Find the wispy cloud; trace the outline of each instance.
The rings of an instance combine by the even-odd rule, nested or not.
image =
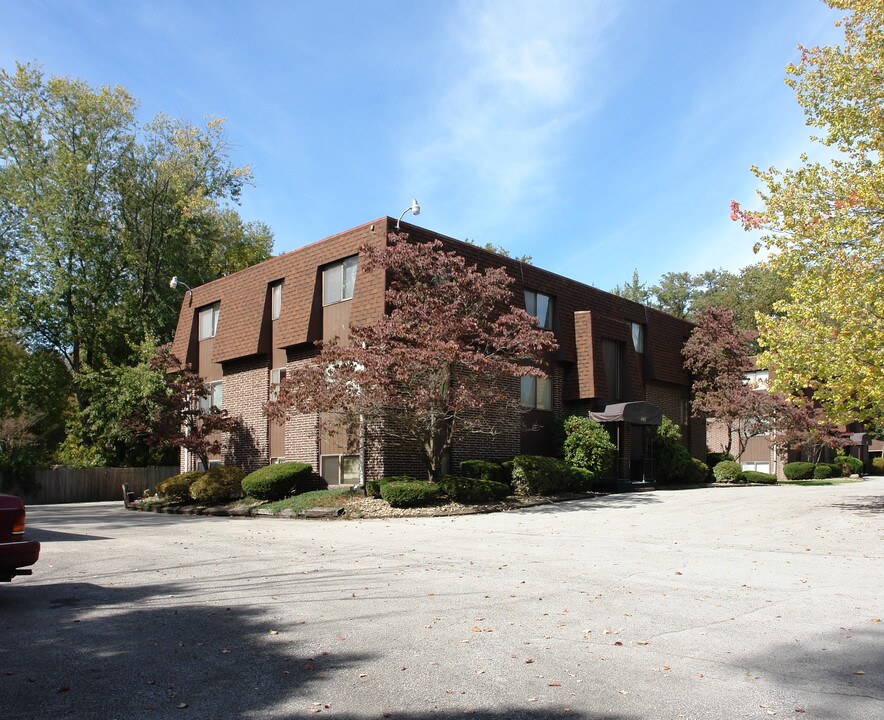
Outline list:
[[[428,196],[452,219],[441,226],[463,227],[465,222],[480,232],[494,228],[498,218],[517,213],[527,224],[555,192],[558,165],[566,155],[569,128],[592,111],[599,93],[590,91],[599,82],[591,67],[613,14],[606,3],[464,2],[450,20],[436,76],[430,81],[426,105],[409,121],[412,143],[404,160],[406,182]]]

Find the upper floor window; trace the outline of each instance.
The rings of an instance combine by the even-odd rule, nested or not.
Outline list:
[[[199,403],[199,408],[202,413],[207,413],[213,410],[221,410],[223,405],[222,381],[216,381],[207,383],[209,390],[208,394],[200,398]]]
[[[202,340],[213,338],[216,334],[219,314],[220,304],[217,302],[203,309],[199,313],[199,339]]]
[[[358,261],[358,256],[353,256],[327,266],[323,271],[323,305],[328,305],[352,299],[354,291]]]
[[[287,374],[287,369],[283,366],[282,368],[271,369],[270,390],[270,396],[271,400],[277,400],[279,396],[279,392],[281,384],[285,379]]]
[[[767,389],[769,382],[769,370],[758,370],[756,371],[749,372],[744,375],[744,383],[755,389]]]
[[[529,290],[525,290],[525,304],[527,313],[536,318],[540,328],[552,330],[553,325],[553,317],[552,298],[545,294]]]
[[[631,323],[631,329],[633,345],[636,353],[644,353],[645,335],[645,329],[643,325],[636,323]]]
[[[622,344],[616,341],[607,339],[602,339],[602,348],[603,362],[608,391],[607,400],[615,402],[621,401],[623,397],[623,368],[622,358],[623,349]]]
[[[281,312],[281,307],[283,287],[283,282],[279,281],[271,286],[271,319],[275,320],[279,319]]]
[[[521,376],[521,403],[524,408],[552,411],[552,383],[550,377]]]

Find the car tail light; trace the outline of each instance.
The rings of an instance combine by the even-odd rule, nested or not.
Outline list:
[[[14,516],[12,528],[12,533],[15,535],[23,535],[25,531],[25,522],[26,514],[24,509],[16,511]]]

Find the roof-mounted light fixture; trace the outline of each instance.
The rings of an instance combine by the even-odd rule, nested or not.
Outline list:
[[[185,283],[177,278],[177,276],[173,276],[169,283],[170,288],[175,289],[180,285],[187,289],[189,299],[192,299],[192,289]]]
[[[402,218],[409,211],[413,213],[413,215],[418,216],[420,213],[421,208],[416,199],[413,199],[411,205],[402,212],[397,221],[396,229],[399,230],[400,228],[400,222]]]

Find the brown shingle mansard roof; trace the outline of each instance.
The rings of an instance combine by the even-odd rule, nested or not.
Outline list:
[[[194,289],[192,300],[185,294],[172,348],[177,357],[192,360],[193,331],[199,309],[220,301],[220,313],[212,361],[224,362],[269,352],[269,313],[268,290],[271,283],[285,280],[276,345],[284,348],[315,341],[321,337],[320,267],[357,253],[362,243],[381,244],[395,227],[395,219],[384,217],[287,253]],[[629,322],[646,325],[647,379],[686,385],[689,381],[680,352],[693,325],[662,312],[556,274],[404,222],[402,227],[412,241],[425,242],[437,239],[479,267],[504,266],[516,281],[514,289],[519,297],[525,287],[554,296],[562,360],[577,363],[582,356],[600,358],[599,348],[584,347],[579,352],[578,345],[603,336],[619,340],[629,339]],[[355,325],[369,323],[381,316],[384,308],[384,277],[382,273],[357,273],[351,318]],[[584,372],[579,380],[581,397],[598,395],[598,389],[591,390],[601,372]]]

